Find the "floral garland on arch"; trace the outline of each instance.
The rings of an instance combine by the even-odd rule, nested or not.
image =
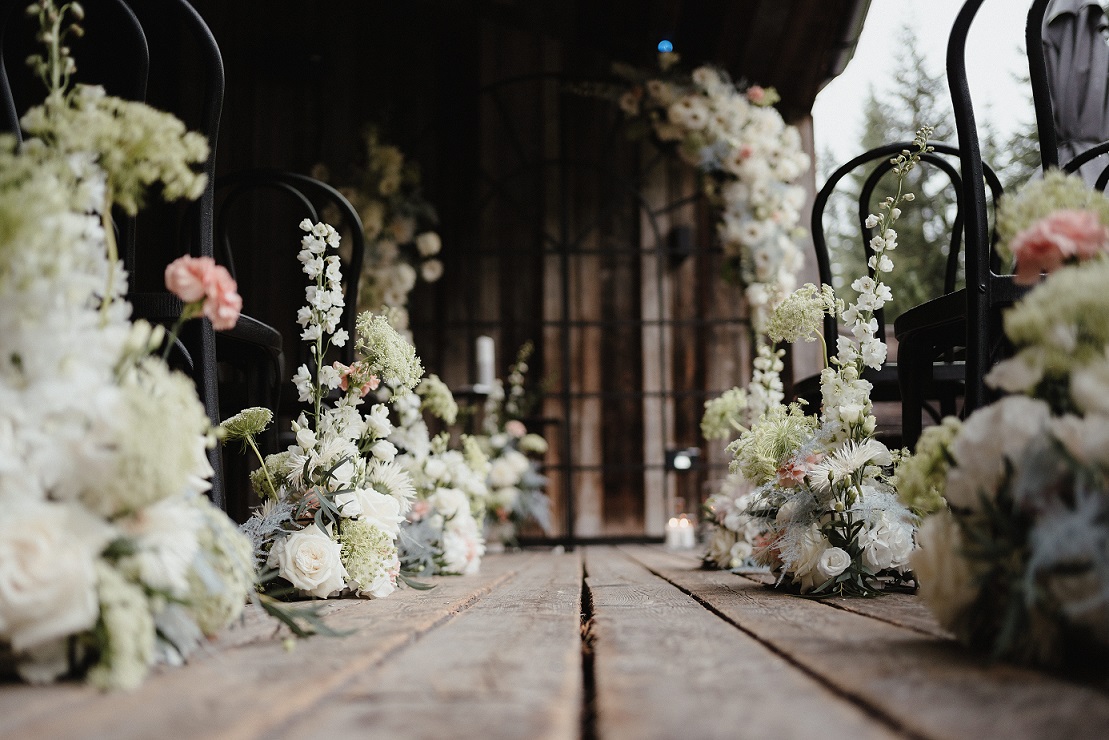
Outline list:
[[[931,128],[923,127],[914,139],[915,151],[904,151],[892,161],[898,182],[896,194],[882,203],[880,213],[867,216],[867,227],[876,229],[869,275],[858,278],[852,286],[860,293],[857,302],[845,308],[828,286],[805,285],[777,306],[767,323],[767,335],[774,341],[820,340],[824,315],[834,315],[851,327],[852,336],[840,338],[835,355],[821,373],[822,412],[819,418],[805,415],[798,404],[773,406],[741,433],[728,449],[735,454],[732,468],[752,489],[726,506],[715,500],[709,515],[716,525],[732,532],[706,554],[706,561],[724,568],[753,563],[774,568],[782,582],[814,595],[864,596],[879,593],[884,586],[907,579],[915,528],[912,513],[899,501],[889,479],[896,456],[873,436],[876,424],[870,398],[871,384],[861,377],[865,367],[880,367],[885,358],[885,345],[878,339],[875,312],[893,297],[880,276],[892,271],[897,236],[893,226],[900,214],[900,205],[914,196],[901,190],[905,177],[927,150]],[[706,426],[713,433],[728,425],[743,426],[735,419],[744,411],[738,391],[707,405]]]
[[[968,645],[1017,662],[1103,673],[1109,645],[1109,304],[1104,287],[1109,279],[1109,197],[1089,189],[1080,178],[1053,171],[1000,202],[998,215],[999,249],[1015,256],[1017,283],[1036,284],[1042,271],[1050,274],[1004,315],[1004,329],[1016,352],[988,373],[987,384],[1010,394],[970,415],[963,423],[951,418],[924,432],[914,455],[902,462],[896,473],[899,492],[906,503],[927,516],[920,532],[920,548],[911,561],[924,599],[940,623]]]
[[[207,142],[172,116],[140,104],[108,96],[102,88],[68,84],[76,66],[65,44],[84,13],[75,2],[58,7],[52,0],[38,0],[27,11],[39,23],[46,52],[28,59],[47,87],[47,99],[21,119],[29,138],[19,148],[13,136],[0,137],[0,431],[0,508],[0,662],[12,660],[25,681],[50,682],[68,673],[104,689],[134,689],[156,663],[177,664],[241,614],[255,577],[247,541],[205,495],[213,472],[205,455],[216,437],[190,378],[171,370],[155,351],[173,341],[162,328],[129,319],[125,273],[117,257],[110,221],[113,204],[136,214],[150,188],[158,184],[163,199],[197,198],[206,180],[192,168],[207,157]],[[206,315],[218,329],[234,325],[241,305],[233,279],[209,260],[183,260],[167,268],[166,281],[186,302],[183,318]]]
[[[438,222],[436,210],[422,195],[420,166],[405,157],[399,147],[384,142],[378,127],[368,126],[365,131],[366,163],[356,172],[354,184],[339,187],[340,192],[349,200],[359,215],[365,236],[366,250],[358,294],[360,311],[382,312],[388,310],[394,328],[405,333],[408,328],[408,296],[419,280],[429,283],[439,281],[444,270],[440,255],[442,244],[435,228]],[[327,179],[327,173],[320,166],[318,174]]]
[[[343,307],[338,233],[328,224],[303,221],[299,226],[305,233],[298,259],[310,281],[305,292],[306,304],[298,313],[302,340],[309,343],[313,366],[301,365],[293,377],[301,401],[311,408],[291,424],[296,440],[286,451],[266,457],[251,477],[254,488],[266,501],[241,528],[251,537],[256,563],[276,571],[276,578],[265,585],[268,591],[325,599],[334,596],[385,597],[394,591],[401,575],[396,539],[414,493],[410,477],[394,459],[398,450],[387,439],[393,430],[386,405],[374,404],[366,414],[360,410],[366,395],[384,380],[393,388],[412,388],[424,371],[412,347],[393,329],[387,317],[363,312],[357,319],[356,351],[358,358],[351,366],[325,363],[329,347],[341,347],[352,339],[340,325]],[[245,415],[224,425],[241,428],[240,437],[252,437],[262,430],[269,419],[252,419]]]
[[[761,337],[772,309],[796,287],[796,277],[803,264],[803,254],[796,241],[805,230],[799,225],[806,195],[802,187],[794,183],[812,165],[797,128],[785,123],[773,105],[780,99],[775,89],[733,83],[723,70],[701,65],[687,77],[670,71],[679,60],[675,52],[660,53],[661,78],[620,64],[615,71],[633,84],[619,98],[619,106],[629,116],[644,123],[661,142],[675,142],[680,157],[704,173],[704,190],[719,213],[717,233],[729,263],[726,275],[744,284],[754,333]]]

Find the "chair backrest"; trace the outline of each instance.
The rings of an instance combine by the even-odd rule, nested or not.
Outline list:
[[[82,23],[85,35],[71,41],[78,64],[75,81],[104,86],[109,94],[132,100],[145,100],[150,63],[146,34],[130,4],[124,0],[92,0],[86,4],[91,12]],[[42,44],[35,39],[35,19],[28,17],[25,11],[29,0],[0,0],[0,131],[13,134],[22,139],[18,121],[22,113],[42,100],[44,93],[41,82],[34,76],[24,61],[29,54],[39,52]]]
[[[1093,0],[1033,0],[1028,13],[1025,35],[1031,84],[1043,170],[1058,166],[1069,172],[1080,172],[1089,184],[1103,190],[1109,178],[1109,158],[1094,162],[1109,152],[1109,48],[1103,35],[1109,27],[1109,21],[1102,6]]]
[[[912,142],[904,141],[876,147],[855,157],[835,170],[815,197],[811,222],[811,232],[815,249],[818,274],[822,284],[833,285],[833,274],[824,223],[824,217],[828,204],[837,193],[846,192],[844,180],[849,179],[860,184],[857,196],[857,222],[851,231],[858,234],[858,248],[864,264],[874,255],[870,243],[876,230],[866,226],[867,215],[877,212],[876,191],[883,178],[894,169],[890,160],[903,150],[912,150]],[[953,192],[952,201],[956,211],[951,216],[950,232],[944,236],[948,248],[944,263],[942,293],[947,294],[956,291],[963,243],[962,186],[957,167],[959,148],[940,143],[934,145],[934,152],[923,155],[921,167],[930,167],[948,180],[943,189],[950,185]],[[990,167],[983,168],[992,199],[995,203],[1002,191],[1001,182]],[[835,346],[838,329],[835,317],[825,316],[824,334],[830,350]],[[876,312],[880,339],[885,339],[885,321],[884,308]]]
[[[227,266],[237,278],[233,243],[236,239],[234,213],[257,201],[257,196],[264,194],[271,196],[269,205],[275,205],[273,196],[294,204],[294,210],[282,212],[290,224],[298,223],[303,217],[315,221],[337,219],[333,224],[342,234],[347,243],[342,253],[350,252],[343,265],[345,303],[341,325],[352,337],[341,353],[345,363],[353,362],[355,326],[357,315],[359,279],[363,267],[366,245],[362,224],[357,212],[346,198],[334,187],[310,176],[286,171],[261,169],[240,172],[220,177],[216,187],[220,191],[219,206],[216,215],[216,259]],[[287,259],[293,265],[299,242],[298,233],[291,231],[288,235],[289,251],[268,252],[252,244],[252,251],[269,259]],[[280,303],[291,321],[300,305],[301,292]],[[244,276],[240,282],[247,291],[249,277]]]

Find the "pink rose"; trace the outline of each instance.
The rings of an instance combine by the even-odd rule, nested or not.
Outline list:
[[[1034,223],[1014,237],[1010,245],[1016,259],[1016,275],[1014,280],[1017,284],[1030,285],[1038,281],[1041,273],[1050,273],[1057,269],[1066,261],[1082,261],[1097,255],[1109,248],[1109,229],[1102,225],[1094,212],[1074,209],[1063,209],[1054,212]]]
[[[755,85],[748,88],[746,92],[749,101],[757,105],[765,99],[766,91],[762,86]]]
[[[526,426],[520,420],[511,420],[505,423],[505,431],[510,435],[516,438],[522,438],[527,432]]]
[[[165,270],[165,284],[167,289],[179,297],[186,303],[191,303],[201,299],[205,296],[205,279],[210,270],[216,266],[213,259],[209,257],[196,258],[189,256],[183,256],[170,263]]]

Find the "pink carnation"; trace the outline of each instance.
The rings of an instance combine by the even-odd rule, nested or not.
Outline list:
[[[166,288],[187,303],[191,303],[201,299],[205,296],[205,279],[208,273],[216,266],[214,260],[209,257],[194,258],[189,256],[184,256],[173,261],[165,268],[165,282]]]
[[[202,313],[211,321],[213,328],[220,331],[234,328],[242,309],[242,300],[235,281],[224,267],[217,265],[212,258],[183,256],[170,263],[165,270],[165,283],[168,290],[178,296],[187,304],[203,300]]]
[[[746,92],[749,101],[757,105],[761,103],[765,99],[766,91],[762,86],[755,85],[748,88]]]
[[[1017,284],[1030,285],[1037,282],[1041,273],[1051,273],[1067,261],[1079,261],[1088,259],[1109,249],[1109,229],[1102,225],[1095,213],[1087,210],[1065,209],[1056,211],[1037,221],[1014,237],[1010,245],[1016,259],[1016,275],[1014,280]]]
[[[365,376],[360,388],[360,394],[363,398],[371,391],[376,390],[380,384],[379,378],[375,375],[371,374],[366,377],[363,363],[356,361],[351,366],[347,366],[338,361],[334,361],[333,366],[340,374],[340,386],[341,390],[345,391],[349,390],[351,377],[355,378],[356,383],[359,377]]]
[[[511,420],[505,423],[505,431],[512,436],[518,438],[522,438],[527,432],[526,426],[520,420]]]

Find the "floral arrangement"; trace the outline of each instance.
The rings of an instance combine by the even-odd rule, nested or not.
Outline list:
[[[755,547],[765,548],[767,528],[762,521],[747,512],[751,502],[751,486],[741,475],[731,474],[725,480],[718,491],[704,503],[704,519],[712,527],[702,564],[708,568],[742,571],[766,571],[768,567],[757,562],[755,558]]]
[[[432,438],[423,416],[424,411],[450,425],[457,419],[458,407],[448,387],[434,374],[422,380],[415,392],[395,396],[392,406],[400,419],[389,439],[400,449],[396,460],[411,475],[417,496],[401,529],[401,565],[416,576],[439,575],[468,575],[478,572],[485,545],[479,522],[483,519],[488,490],[485,479],[489,463],[473,437],[462,437],[462,450],[448,449],[450,434],[444,432]]]
[[[371,126],[365,131],[366,165],[356,173],[355,185],[339,188],[359,214],[366,241],[366,253],[359,291],[359,310],[379,312],[390,308],[393,326],[402,332],[408,329],[407,297],[418,281],[435,282],[443,275],[443,263],[438,256],[442,247],[440,236],[434,229],[438,219],[434,208],[423,197],[420,190],[420,168],[396,146],[383,142],[379,129]]]
[[[514,545],[520,528],[529,523],[537,524],[545,534],[550,534],[550,500],[545,491],[547,480],[540,472],[540,461],[549,448],[543,436],[528,431],[522,419],[530,412],[533,402],[526,389],[526,375],[529,369],[528,362],[535,348],[531,342],[526,342],[520,349],[513,364],[509,369],[507,392],[503,381],[496,380],[484,405],[483,416],[483,435],[479,440],[490,461],[487,480],[490,493],[485,522],[486,538],[492,542]]]
[[[299,225],[305,233],[298,258],[310,282],[306,289],[306,305],[298,312],[302,340],[309,343],[314,368],[301,364],[293,378],[301,401],[311,408],[291,424],[297,441],[285,451],[265,458],[251,482],[266,502],[242,527],[252,540],[255,562],[277,572],[266,588],[273,594],[290,593],[323,599],[335,596],[385,597],[393,591],[401,574],[396,539],[415,490],[407,472],[394,460],[397,450],[387,439],[393,430],[386,405],[375,403],[365,415],[360,411],[365,396],[383,380],[395,388],[412,388],[424,372],[413,348],[393,329],[387,316],[364,313],[357,318],[356,360],[352,365],[326,364],[327,350],[352,340],[339,325],[343,306],[338,234],[329,224],[304,221]],[[253,409],[224,425],[235,429],[235,436],[251,440],[270,420]]]
[[[1018,276],[1038,281],[1041,269],[1050,274],[1004,315],[1004,329],[1016,352],[987,375],[988,384],[1012,394],[974,412],[962,424],[952,418],[925,433],[915,455],[901,464],[897,476],[902,492],[912,492],[929,516],[920,529],[920,548],[911,561],[923,596],[940,623],[969,645],[991,651],[995,657],[1054,667],[1102,666],[1109,651],[1109,324],[1104,285],[1109,276],[1109,198],[1088,189],[1080,178],[1053,172],[1000,203],[998,221],[1005,247],[1017,257]]]
[[[821,373],[822,408],[820,417],[806,416],[798,405],[777,405],[765,411],[729,448],[735,455],[732,469],[752,489],[739,510],[733,496],[730,506],[716,498],[714,519],[735,535],[726,553],[723,546],[730,537],[721,533],[705,561],[722,566],[749,559],[780,572],[779,583],[787,583],[806,593],[864,596],[879,593],[887,583],[906,579],[915,530],[913,514],[899,501],[889,480],[895,456],[873,436],[876,424],[870,398],[871,384],[861,377],[865,367],[880,367],[885,358],[885,346],[877,337],[876,312],[893,296],[881,277],[894,269],[890,254],[896,247],[895,225],[902,202],[913,198],[902,190],[904,177],[929,149],[927,126],[914,138],[915,151],[904,151],[892,161],[898,181],[897,193],[881,203],[880,214],[870,214],[865,225],[876,230],[869,273],[852,284],[860,297],[846,309],[827,286],[805,285],[783,300],[767,320],[767,333],[772,341],[822,340],[823,315],[834,315],[851,327],[851,336],[839,339],[836,354]],[[721,418],[737,427],[738,393],[710,403],[706,414],[709,432],[722,428]]]
[[[629,116],[645,122],[658,140],[677,143],[679,156],[705,173],[704,188],[720,214],[717,229],[731,272],[745,287],[755,333],[761,336],[771,309],[796,287],[796,277],[804,261],[796,240],[803,231],[799,224],[806,196],[802,187],[793,183],[811,166],[797,128],[786,124],[773,105],[780,99],[774,88],[734,84],[724,71],[701,65],[688,78],[671,71],[679,59],[674,52],[660,54],[661,77],[621,65],[616,71],[632,84],[619,98],[620,108]]]
[[[207,143],[170,115],[106,95],[101,88],[68,85],[76,66],[65,44],[84,13],[75,2],[58,8],[52,0],[37,0],[27,11],[39,23],[46,52],[28,60],[47,86],[47,99],[21,120],[29,137],[19,149],[13,137],[0,138],[0,448],[4,454],[0,477],[0,651],[27,681],[48,682],[66,674],[83,675],[98,688],[134,689],[156,662],[176,664],[240,614],[255,583],[249,543],[205,496],[212,471],[206,456],[216,437],[189,377],[170,370],[155,350],[172,342],[161,327],[130,321],[123,268],[117,258],[110,219],[113,204],[136,213],[149,187],[158,184],[165,199],[196,198],[206,182],[192,167],[207,157]],[[221,268],[206,264],[196,271],[179,262],[167,269],[167,286],[185,297],[187,317],[206,314],[218,328],[234,325],[240,304],[234,283]]]

